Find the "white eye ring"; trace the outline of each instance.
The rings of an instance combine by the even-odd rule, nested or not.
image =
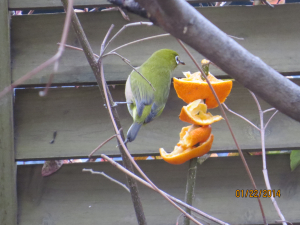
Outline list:
[[[178,56],[175,57],[175,58],[177,65],[180,64],[180,61]]]

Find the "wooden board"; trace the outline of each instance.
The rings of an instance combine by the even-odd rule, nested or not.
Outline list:
[[[9,9],[11,10],[30,9],[51,8],[62,8],[62,5],[60,0],[38,0],[40,1],[32,0],[22,0],[24,1],[18,0],[10,0],[9,3]],[[83,0],[85,1],[79,0],[74,0],[74,7],[79,8],[87,7],[91,8],[96,7],[111,7],[114,5],[110,4],[107,0]],[[189,0],[188,2],[192,4],[198,3],[215,2],[222,1],[220,0]],[[244,1],[249,1],[247,0],[239,0],[239,2]]]
[[[93,149],[114,134],[111,122],[97,87],[94,87],[61,88],[51,89],[48,95],[43,98],[38,96],[39,89],[20,89],[16,91],[15,108],[15,139],[17,160],[64,157],[86,157]],[[183,105],[187,105],[178,97],[172,87],[166,107],[161,116],[150,123],[142,127],[135,141],[128,144],[131,153],[137,155],[158,154],[158,149],[162,147],[167,151],[172,151],[179,139],[179,133],[182,127],[190,125],[177,119]],[[271,150],[299,149],[300,145],[299,135],[300,129],[300,124],[279,112],[273,119],[266,130],[266,149]],[[232,91],[226,102],[229,108],[244,116],[259,126],[259,119],[256,104],[248,91],[236,82],[234,82]],[[242,149],[252,151],[261,149],[259,132],[243,120],[231,114],[227,113],[237,139]],[[236,151],[235,145],[224,120],[212,125],[212,132],[216,135],[212,148],[212,152],[221,152]],[[132,122],[131,118],[126,105],[118,105],[118,111],[125,134]],[[115,101],[125,101],[124,92],[124,85],[109,86]],[[119,155],[115,139],[104,146],[99,152],[111,155]],[[54,144],[48,143],[52,140],[54,131],[57,131],[57,136]],[[210,110],[213,115],[220,114],[219,108]],[[264,115],[266,122],[271,115],[272,111]],[[263,109],[268,109],[268,105],[261,100]]]
[[[300,4],[276,5],[274,9],[264,6],[248,7],[250,6],[214,7],[199,8],[200,12],[219,28],[228,34],[245,38],[237,41],[248,50],[259,57],[272,67],[282,73],[298,75],[300,71],[299,56],[300,46],[298,38],[300,34],[298,27],[300,20],[299,16]],[[46,15],[37,15],[15,16],[12,19],[12,68],[13,80],[16,80],[55,54],[62,30],[62,26],[64,19],[64,14],[50,14]],[[173,76],[182,76],[182,71],[196,71],[196,67],[181,48],[175,39],[171,37],[164,37],[137,44],[121,49],[119,53],[130,60],[134,66],[139,66],[156,50],[163,48],[170,48],[179,52],[182,60],[187,64],[176,69]],[[98,53],[101,42],[110,25],[114,24],[115,28],[113,33],[127,23],[118,12],[98,12],[94,13],[79,13],[79,18],[95,53]],[[61,60],[58,72],[53,83],[94,83],[95,79],[83,53],[78,51],[67,49]],[[141,26],[143,27],[130,27],[118,38],[112,43],[111,48],[141,38],[158,34],[165,33],[160,28],[156,27]],[[108,81],[124,81],[131,69],[115,56],[111,56],[105,60],[105,69]],[[25,83],[37,85],[47,83],[49,74],[53,71],[51,66],[30,80]],[[67,43],[75,46],[79,45],[72,28]],[[220,69],[212,68],[212,73],[219,76],[225,75]],[[130,14],[131,22],[144,20],[137,16]],[[199,62],[203,57],[192,50]]]
[[[125,177],[122,173],[108,163],[90,163],[88,164],[77,164],[65,165],[56,173],[49,177],[41,178],[41,165],[26,165],[18,167],[18,196],[20,209],[19,218],[19,225],[59,224],[70,225],[75,223],[88,225],[97,224],[137,224],[129,194],[123,188],[101,176],[81,172],[82,168],[92,168],[97,171],[102,171],[125,184]],[[231,224],[263,224],[258,204],[256,198],[236,198],[236,190],[245,190],[253,189],[239,157],[220,157],[218,158],[210,158],[198,167],[194,206],[215,217]],[[269,176],[272,188],[276,191],[280,190],[281,197],[276,199],[283,214],[288,222],[300,222],[300,194],[299,190],[300,168],[297,168],[294,172],[290,172],[289,163],[289,155],[273,155],[267,157]],[[177,166],[171,165],[159,160],[152,161],[139,161],[138,163],[143,170],[158,187],[177,198],[184,200],[186,177],[188,163]],[[180,213],[157,193],[139,184],[139,188],[146,217],[148,224],[159,224],[164,225],[175,224],[176,220]],[[262,165],[261,156],[246,157],[259,190],[265,188],[261,170]],[[261,198],[268,224],[274,224],[279,218],[269,198]]]
[[[15,156],[13,140],[13,106],[12,95],[9,94],[0,99],[0,225],[17,225],[17,210],[16,187],[16,171]],[[0,0],[0,50],[0,90],[11,84],[10,54],[10,31],[8,9],[7,11],[8,4],[8,0]]]

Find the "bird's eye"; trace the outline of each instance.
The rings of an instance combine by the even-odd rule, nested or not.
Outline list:
[[[175,56],[176,64],[179,65],[180,64],[185,65],[185,63],[181,61],[180,60],[178,56]]]
[[[180,64],[181,61],[180,60],[178,56],[175,57],[175,58],[177,65]]]

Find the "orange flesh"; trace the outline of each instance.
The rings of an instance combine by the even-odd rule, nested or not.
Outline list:
[[[217,100],[215,98],[207,82],[202,80],[200,71],[193,74],[187,72],[183,74],[187,77],[181,79],[173,78],[174,83],[174,87],[179,98],[188,103],[192,102],[198,99],[203,99],[208,108],[214,108],[218,106]],[[211,83],[212,87],[213,87],[221,103],[225,101],[230,92],[232,88],[232,81],[230,80],[223,81],[216,78],[211,74],[209,74],[208,79]]]

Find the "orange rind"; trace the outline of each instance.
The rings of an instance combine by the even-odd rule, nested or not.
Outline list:
[[[210,125],[206,126],[190,125],[191,126],[183,127],[180,133],[180,140],[177,146],[181,146],[183,148],[188,148],[194,146],[199,143],[205,142],[210,136],[211,132],[211,127]]]
[[[200,99],[194,101],[186,106],[183,106],[181,112],[179,116],[179,119],[185,122],[186,122],[197,125],[206,126],[204,125],[209,125],[215,122],[219,121],[223,119],[220,115],[213,116],[211,113],[207,112],[207,105],[202,103],[201,104],[202,100]]]
[[[173,78],[174,83],[174,87],[179,98],[180,98],[187,103],[190,103],[198,99],[203,99],[208,108],[214,108],[218,106],[218,103],[209,86],[205,79],[203,81],[200,71],[192,74],[189,72],[184,72],[186,78],[176,79],[178,78]],[[231,91],[232,87],[232,81],[230,80],[223,81],[216,78],[213,75],[209,73],[207,77],[210,82],[220,101],[222,103],[224,102]]]
[[[199,144],[199,146],[186,148],[186,149],[181,146],[175,146],[174,151],[169,154],[162,148],[159,149],[161,157],[167,162],[171,164],[178,165],[183,163],[193,158],[202,156],[208,152],[211,148],[214,139],[214,135],[210,134],[209,138],[204,142]]]

